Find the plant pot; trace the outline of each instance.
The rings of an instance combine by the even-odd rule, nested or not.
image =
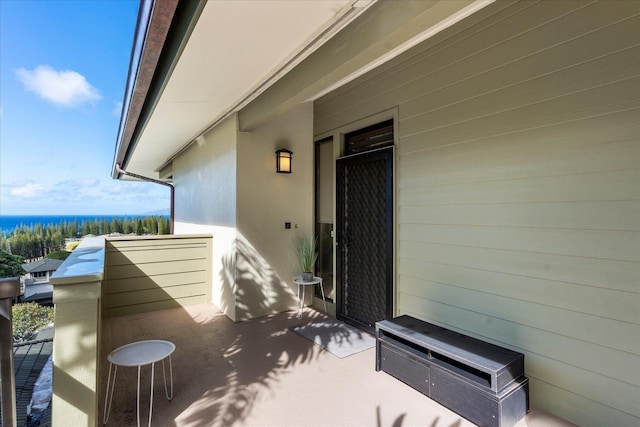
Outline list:
[[[302,278],[303,282],[309,282],[313,281],[314,276],[312,272],[305,272],[302,274]]]

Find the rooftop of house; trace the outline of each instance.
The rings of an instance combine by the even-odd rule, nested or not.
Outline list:
[[[31,401],[35,385],[47,361],[52,354],[53,346],[53,332],[52,328],[48,328],[38,334],[36,340],[15,344],[13,349],[16,397],[16,409],[17,421],[16,425],[20,427],[26,426],[33,427],[38,426],[45,427],[50,425],[50,409],[43,412],[43,416],[36,421],[28,417],[28,408]]]
[[[22,264],[23,269],[28,273],[33,273],[42,272],[53,271],[57,270],[64,261],[50,258],[45,258],[40,260],[29,263]]]
[[[53,287],[50,282],[39,282],[37,283],[31,284],[25,287],[24,295],[20,298],[20,302],[36,302],[42,305],[53,306]]]

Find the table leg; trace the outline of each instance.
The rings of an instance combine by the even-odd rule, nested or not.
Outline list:
[[[110,415],[110,411],[111,407],[117,372],[117,365],[115,365],[113,379],[113,383],[111,380],[111,376],[112,368],[114,365],[110,363],[109,369],[109,373],[106,391],[105,400],[104,412],[103,419],[103,424],[107,424]]]
[[[169,362],[170,368],[169,366],[170,374],[170,387],[171,393],[168,392],[167,387],[165,369],[164,359],[162,360],[163,374],[165,389],[165,394],[168,400],[172,400],[173,394],[173,385],[172,370],[172,366],[171,355],[168,356],[169,360]]]
[[[300,319],[302,318],[302,300],[300,297],[300,290],[301,286],[302,285],[298,284],[298,300],[299,298],[298,311],[297,318]]]
[[[142,366],[138,365],[137,382],[137,426],[140,427],[140,377],[141,367]]]
[[[300,318],[302,318],[304,310],[305,299],[306,293],[306,287],[304,284],[302,287],[302,292],[301,309],[301,313]]]
[[[149,414],[148,423],[148,427],[151,427],[152,412],[153,404],[154,381],[154,371],[155,363],[156,362],[152,363],[151,372],[151,382],[150,399]]]

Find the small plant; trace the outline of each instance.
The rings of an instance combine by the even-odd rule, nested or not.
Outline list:
[[[12,309],[13,335],[13,341],[18,342],[32,340],[35,336],[37,331],[53,323],[54,316],[52,307],[48,307],[42,306],[34,302],[22,303],[14,305]]]
[[[300,239],[298,246],[297,253],[301,268],[303,273],[309,273],[313,272],[316,260],[318,255],[316,251],[317,240],[312,240],[306,237]]]

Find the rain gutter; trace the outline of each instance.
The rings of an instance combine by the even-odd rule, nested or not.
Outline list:
[[[116,163],[115,168],[119,175],[125,175],[136,179],[153,183],[169,187],[171,191],[170,202],[170,234],[173,235],[174,233],[174,222],[175,214],[174,216],[175,194],[175,188],[173,184],[151,178],[137,174],[129,172],[121,168],[120,164]]]
[[[131,56],[123,106],[114,155],[112,170],[112,178],[121,178],[116,165],[126,168],[128,163],[142,132],[151,116],[186,44],[207,2],[203,0],[141,0]]]

